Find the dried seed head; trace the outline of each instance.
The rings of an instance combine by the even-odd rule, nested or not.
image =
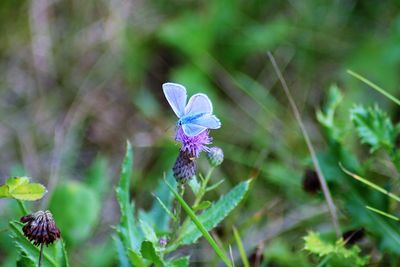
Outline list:
[[[309,193],[316,193],[321,190],[321,188],[317,173],[313,170],[311,169],[307,169],[303,177],[303,190]]]
[[[173,167],[173,173],[175,178],[177,182],[182,184],[186,183],[189,179],[195,175],[196,169],[195,155],[193,155],[186,151],[185,151],[180,150],[179,154]]]
[[[224,154],[222,149],[218,147],[211,147],[207,153],[207,158],[210,164],[215,167],[220,165],[223,162],[224,158]]]
[[[27,215],[22,217],[20,221],[25,224],[22,229],[25,235],[30,241],[34,241],[34,245],[38,246],[42,244],[48,245],[53,243],[56,240],[60,238],[60,231],[56,225],[51,212],[47,210],[48,211],[38,211],[32,214]]]
[[[345,242],[350,245],[354,244],[362,239],[365,235],[365,229],[363,228],[357,228],[359,229],[354,229],[347,231],[344,233],[343,233],[342,237]]]

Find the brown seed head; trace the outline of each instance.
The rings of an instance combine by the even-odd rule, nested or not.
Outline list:
[[[20,221],[25,224],[22,229],[25,235],[30,241],[34,241],[34,245],[38,246],[42,244],[46,244],[47,245],[51,244],[56,240],[60,238],[60,231],[56,225],[51,212],[47,210],[48,211],[38,211],[32,214],[27,215],[22,217]]]

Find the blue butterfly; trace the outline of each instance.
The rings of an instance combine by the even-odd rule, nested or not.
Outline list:
[[[213,107],[211,102],[207,95],[200,93],[196,94],[191,97],[186,106],[187,96],[186,88],[180,84],[172,83],[164,83],[162,86],[164,94],[168,102],[179,119],[177,125],[182,127],[184,133],[188,136],[195,136],[207,129],[217,129],[221,127],[221,122],[216,116],[212,114],[213,110]]]

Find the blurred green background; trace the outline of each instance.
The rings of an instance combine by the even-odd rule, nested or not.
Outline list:
[[[376,102],[397,121],[400,116],[399,108],[346,73],[347,68],[358,72],[399,97],[400,45],[400,2],[396,1],[316,0],[260,1],[219,0],[211,1],[146,1],[100,0],[96,1],[2,0],[0,4],[0,184],[10,175],[26,175],[46,185],[49,192],[44,200],[30,207],[34,209],[50,207],[66,240],[72,266],[117,266],[111,234],[120,217],[113,191],[127,138],[134,146],[135,170],[132,193],[137,205],[146,208],[153,198],[150,193],[166,171],[170,170],[180,149],[172,137],[176,118],[162,94],[161,84],[170,81],[185,84],[189,93],[204,92],[213,100],[215,114],[222,120],[222,128],[211,132],[215,144],[223,148],[226,160],[213,179],[226,179],[219,191],[224,192],[238,182],[256,176],[255,183],[245,201],[217,230],[222,241],[230,242],[232,225],[240,226],[249,254],[261,249],[271,266],[307,266],[306,254],[292,254],[302,248],[302,237],[309,229],[325,229],[331,224],[322,197],[306,194],[302,189],[302,175],[311,166],[306,145],[266,54],[269,50],[275,55],[298,105],[313,143],[318,151],[327,148],[315,115],[325,101],[329,86],[335,82],[344,94],[337,118],[346,130],[349,126],[349,108],[358,103],[368,105]],[[0,266],[14,266],[16,255],[7,232],[7,220],[19,218],[20,214],[14,203],[0,199]],[[188,250],[200,267],[206,265],[210,252],[207,243]],[[359,147],[359,141],[350,136],[346,144],[362,157],[366,157],[369,150]],[[205,158],[200,160],[200,170],[205,169]]]

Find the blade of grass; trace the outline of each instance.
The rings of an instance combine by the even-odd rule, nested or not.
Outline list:
[[[335,230],[337,238],[341,237],[341,233],[338,221],[335,204],[334,203],[328,186],[318,161],[315,151],[305,127],[302,121],[300,113],[287,85],[287,84],[271,52],[267,52],[268,56],[279,79],[281,83],[285,93],[289,101],[292,111],[301,130],[311,156],[315,170],[316,170],[319,181],[331,216],[333,226]]]
[[[356,174],[351,172],[343,167],[341,163],[339,163],[340,168],[347,174],[357,180],[374,189],[388,196],[398,202],[400,202],[400,197],[397,196],[383,188],[375,184]]]
[[[179,193],[175,191],[173,187],[165,180],[166,185],[168,186],[170,190],[173,194],[184,210],[196,226],[202,234],[212,247],[216,253],[223,261],[228,267],[232,267],[232,265],[227,256],[212,237],[207,231],[203,224],[201,223],[195,214]]]
[[[366,206],[366,208],[372,211],[381,215],[397,221],[400,221],[400,218],[399,218],[395,216],[380,210],[374,208],[369,206]]]
[[[233,226],[233,231],[234,235],[239,251],[242,261],[244,267],[250,267],[250,266],[245,250],[239,233],[235,226],[234,228]]]
[[[382,94],[400,106],[400,100],[386,91],[382,88],[375,84],[359,74],[354,72],[351,70],[347,70],[347,73],[358,79],[371,87],[375,90]]]

